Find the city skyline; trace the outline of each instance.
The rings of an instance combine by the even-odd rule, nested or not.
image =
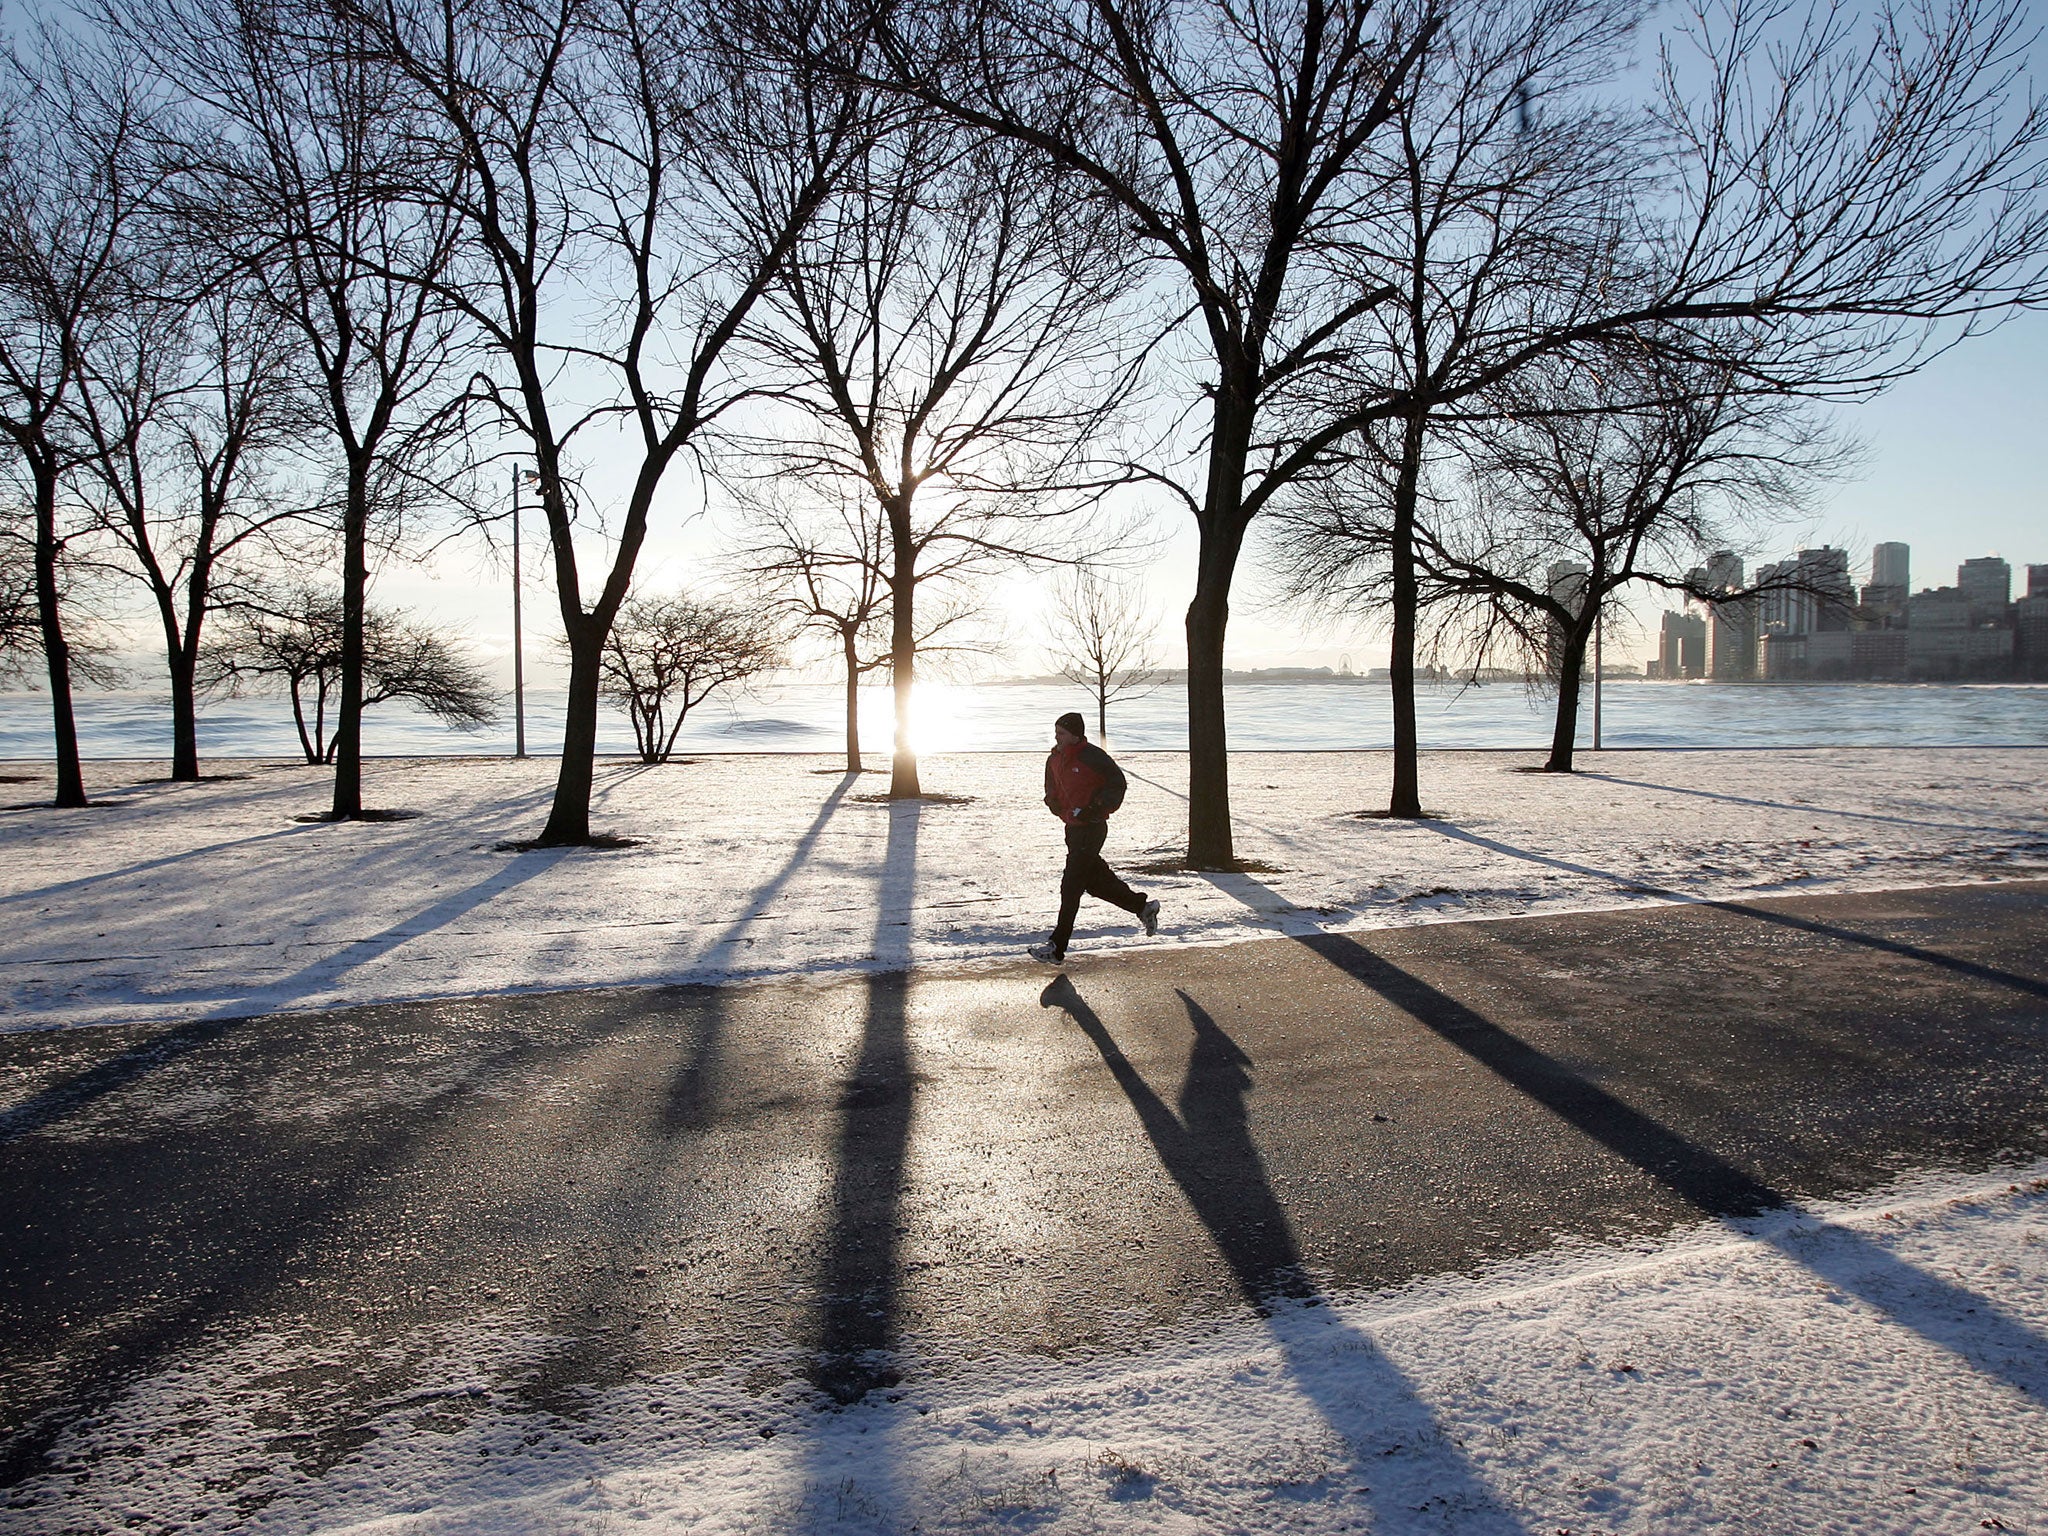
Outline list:
[[[1720,552],[1691,574],[1701,589],[1757,595],[1662,612],[1657,655],[1644,664],[1645,677],[1664,680],[1767,681],[1848,680],[1891,681],[2048,681],[2048,563],[2014,564],[2000,556],[1977,556],[1958,563],[1954,584],[1914,585],[1910,544],[1886,540],[1872,547],[1868,581],[1857,587],[1847,550],[1825,544],[1758,567],[1746,580],[1742,561],[1731,552]],[[1552,588],[1559,586],[1561,567],[1552,567]]]

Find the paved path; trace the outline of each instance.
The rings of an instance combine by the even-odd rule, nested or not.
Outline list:
[[[1871,1186],[1901,1169],[2048,1153],[2048,882],[1575,915],[1076,960],[1062,980],[1033,966],[789,985],[549,994],[152,1028],[139,1026],[0,1036],[0,1462],[0,1487],[43,1473],[64,1425],[204,1343],[264,1329],[326,1328],[337,1341],[290,1427],[310,1471],[360,1444],[364,1405],[404,1386],[403,1339],[484,1311],[562,1340],[546,1363],[499,1387],[533,1406],[573,1403],[579,1390],[789,1341],[806,1349],[816,1386],[842,1398],[991,1349],[1130,1347],[1155,1328],[1318,1288],[1381,1285],[1545,1247],[1561,1233],[1608,1237]]]

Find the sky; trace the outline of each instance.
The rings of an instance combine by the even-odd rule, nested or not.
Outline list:
[[[1905,541],[1911,548],[1914,587],[1952,584],[1960,561],[1994,552],[2014,564],[2016,595],[2024,591],[2026,563],[2048,563],[2048,487],[2042,468],[2048,433],[2048,314],[2031,313],[1960,345],[1873,402],[1837,408],[1840,424],[1866,445],[1859,476],[1836,487],[1812,519],[1784,526],[1773,555],[1823,542],[1848,548],[1859,580],[1867,578],[1870,549],[1876,542]],[[512,634],[509,571],[472,537],[446,546],[427,564],[386,566],[376,580],[380,601],[419,610],[459,627],[480,656],[509,681]],[[1346,659],[1359,671],[1386,664],[1386,639],[1370,621],[1354,627],[1306,626],[1266,591],[1255,545],[1240,568],[1227,653],[1231,667],[1337,666]],[[669,489],[641,560],[638,580],[649,591],[708,585],[731,520],[695,486],[679,480]],[[1196,537],[1188,514],[1165,506],[1155,511],[1150,532],[1159,542],[1137,561],[1132,572],[1157,620],[1155,651],[1161,665],[1184,661],[1180,624],[1193,584]],[[989,676],[1043,671],[1040,631],[1049,587],[1043,577],[1016,577],[989,592],[1007,647],[981,665]],[[557,674],[553,593],[542,581],[543,537],[536,515],[526,518],[528,676],[544,685]],[[1638,629],[1653,631],[1661,601],[1646,596],[1634,604]],[[1654,653],[1654,639],[1619,638],[1620,657]]]

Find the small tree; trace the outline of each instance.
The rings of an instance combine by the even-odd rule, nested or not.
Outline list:
[[[32,545],[8,532],[0,532],[0,682],[10,682],[26,676],[40,659],[40,628]]]
[[[735,558],[758,589],[768,611],[784,619],[796,635],[815,633],[827,638],[839,655],[844,687],[846,765],[848,773],[864,772],[858,716],[858,690],[862,677],[886,669],[889,660],[888,601],[882,563],[886,530],[871,501],[853,496],[840,505],[837,517],[809,516],[778,501],[750,499],[742,548]]]
[[[202,657],[201,684],[206,691],[229,694],[282,688],[290,697],[303,751],[308,764],[332,764],[339,742],[339,731],[329,734],[330,706],[340,700],[346,637],[344,598],[338,589],[305,586],[237,607],[217,624]],[[497,722],[497,695],[482,671],[462,655],[455,635],[399,612],[371,608],[363,623],[364,706],[405,698],[453,729],[473,731]]]
[[[1147,694],[1160,681],[1151,648],[1158,624],[1157,616],[1146,606],[1132,584],[1109,579],[1090,569],[1074,571],[1057,589],[1048,648],[1060,676],[1090,690],[1096,700],[1099,741],[1107,743],[1107,709],[1110,703]]]
[[[720,688],[743,683],[782,663],[782,640],[758,613],[679,595],[631,599],[621,607],[605,643],[600,674],[602,696],[628,713],[640,759],[647,764],[668,763],[687,714]]]
[[[1855,453],[1799,400],[1745,391],[1738,369],[1664,362],[1652,355],[1634,369],[1617,367],[1597,379],[1552,381],[1529,410],[1511,409],[1469,435],[1465,491],[1442,517],[1416,520],[1416,555],[1425,594],[1476,620],[1484,637],[1511,637],[1525,652],[1544,656],[1559,688],[1548,772],[1572,772],[1581,686],[1588,647],[1619,591],[1633,582],[1703,601],[1750,600],[1766,587],[1727,593],[1709,589],[1701,563],[1712,550],[1741,546],[1763,527],[1797,518],[1823,484],[1853,464]],[[1573,574],[1553,582],[1548,572],[1562,562]],[[1615,397],[1660,403],[1616,408]]]

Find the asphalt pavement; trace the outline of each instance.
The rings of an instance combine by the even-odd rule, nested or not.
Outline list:
[[[782,1344],[820,1402],[841,1401],[996,1350],[1067,1355],[1141,1345],[1157,1329],[1335,1289],[1380,1286],[1544,1249],[1563,1237],[1617,1238],[1876,1186],[1911,1168],[1971,1168],[2048,1154],[2048,881],[1704,904],[1075,957],[1062,972],[1031,964],[756,985],[526,994],[187,1024],[14,1033],[0,1047],[0,1489],[47,1472],[64,1431],[135,1381],[222,1337],[318,1325],[340,1342],[303,1396],[301,1464],[332,1466],[360,1442],[364,1405],[395,1389],[418,1330],[489,1313],[557,1342],[505,1390],[532,1405],[571,1404],[587,1389]]]

